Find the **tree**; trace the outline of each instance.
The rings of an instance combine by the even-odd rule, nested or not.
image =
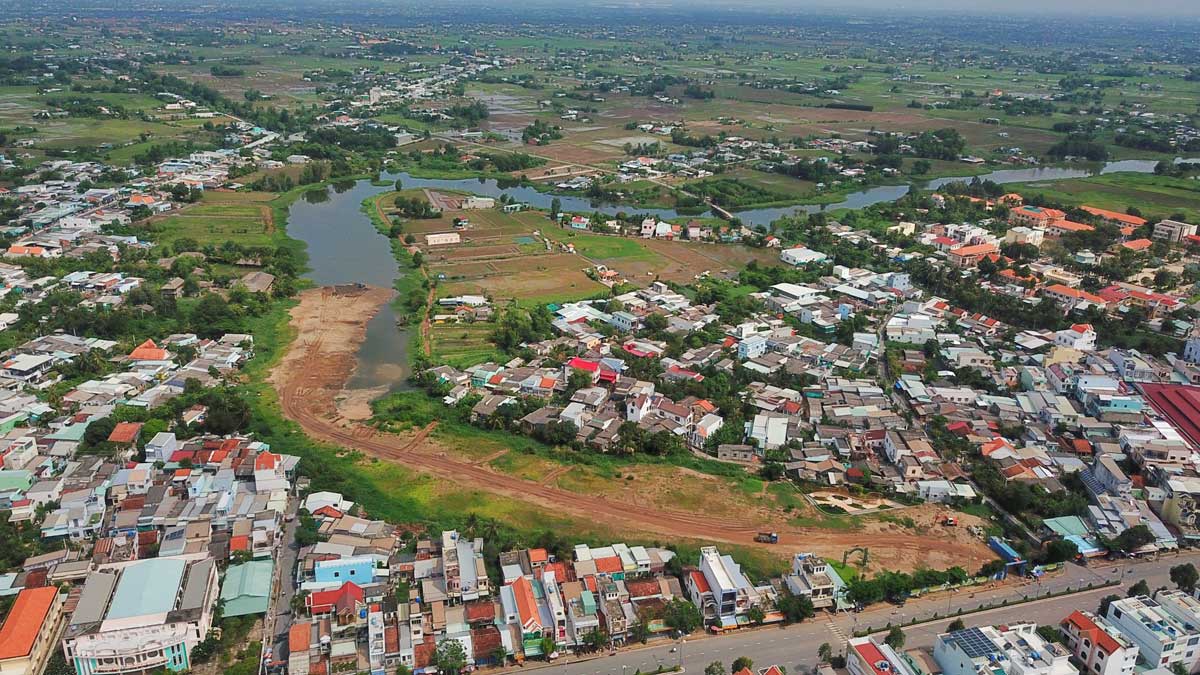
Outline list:
[[[677,597],[668,602],[663,611],[663,619],[665,624],[683,634],[693,633],[702,623],[702,617],[699,611],[693,603],[682,598]]]
[[[785,621],[789,623],[797,623],[802,621],[815,615],[815,609],[811,601],[807,596],[786,595],[777,601],[777,607],[784,616]]]
[[[1047,563],[1054,563],[1072,560],[1076,558],[1079,553],[1077,545],[1069,540],[1062,539],[1052,541],[1047,544],[1044,554],[1044,561]]]
[[[303,590],[291,596],[290,607],[294,614],[298,614],[305,608],[307,604],[306,600],[311,591]]]
[[[765,619],[765,613],[761,607],[757,605],[750,607],[747,613],[747,618],[756,625],[761,625]]]
[[[556,645],[553,639],[549,637],[543,637],[540,643],[541,650],[546,659],[549,660],[552,654],[556,652]]]
[[[412,675],[412,669],[402,663],[398,665],[393,675]]]
[[[1155,541],[1155,536],[1151,530],[1144,524],[1140,524],[1126,529],[1117,536],[1113,542],[1117,549],[1126,553],[1134,551]]]
[[[1148,596],[1150,593],[1150,589],[1145,579],[1142,579],[1129,587],[1127,597],[1144,596]]]
[[[608,636],[597,627],[584,634],[583,641],[589,650],[594,651],[601,649],[608,643]]]
[[[753,670],[753,661],[749,657],[743,656],[739,656],[731,663],[730,672],[734,674],[739,673],[741,670],[746,669]]]
[[[818,649],[818,658],[820,663],[829,663],[832,656],[832,646],[827,642],[823,642]]]
[[[947,628],[947,632],[954,632],[966,629],[964,621],[960,617],[951,622]]]
[[[1044,624],[1037,627],[1036,631],[1041,638],[1048,643],[1063,643],[1062,633],[1058,626],[1051,624]]]
[[[631,640],[644,644],[648,641],[650,633],[648,621],[644,617],[639,617],[638,621],[630,627]]]
[[[895,650],[900,650],[904,645],[906,637],[903,631],[900,627],[896,626],[891,629],[885,637],[884,642]]]
[[[461,643],[452,639],[443,639],[436,647],[434,662],[440,672],[449,675],[458,675],[464,671],[467,664],[467,656]]]
[[[714,661],[707,665],[704,670],[704,675],[726,675],[724,664],[718,661]]]
[[[561,201],[558,197],[554,197],[551,202],[550,209],[550,216],[553,218],[557,218],[561,211]]]
[[[1102,616],[1106,616],[1109,605],[1114,601],[1120,599],[1119,595],[1111,594],[1101,599],[1097,611],[1097,615]]]
[[[1194,592],[1199,581],[1200,583],[1200,573],[1191,562],[1175,566],[1170,569],[1170,580],[1180,589],[1190,594]]]

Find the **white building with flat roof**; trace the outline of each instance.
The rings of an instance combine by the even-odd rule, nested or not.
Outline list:
[[[1036,624],[1027,623],[998,627],[989,626],[975,627],[939,635],[936,639],[933,656],[945,675],[975,675],[986,672],[996,675],[1001,671],[1006,675],[1078,675],[1078,671],[1070,662],[1070,654],[1060,645],[1044,641],[1036,632]]]
[[[721,554],[715,546],[701,547],[699,570],[689,577],[688,590],[694,604],[700,609],[705,619],[722,628],[732,628],[739,625],[738,618],[745,616],[752,606],[761,606],[770,593],[770,587],[755,587],[742,573],[740,567],[730,556]]]
[[[1200,644],[1200,635],[1194,627],[1190,628],[1156,601],[1144,595],[1115,600],[1109,604],[1104,617],[1138,646],[1141,662],[1150,668],[1168,668],[1177,663],[1189,670],[1194,661],[1197,644]]]

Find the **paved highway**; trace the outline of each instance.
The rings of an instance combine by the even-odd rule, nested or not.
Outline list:
[[[773,664],[786,666],[789,673],[809,672],[816,664],[819,645],[828,641],[836,653],[842,652],[847,638],[856,631],[874,628],[882,635],[885,624],[922,620],[930,622],[906,628],[906,648],[929,647],[953,619],[946,615],[1000,602],[1006,597],[1009,602],[1096,584],[1093,590],[987,610],[963,618],[968,625],[994,624],[1033,620],[1040,624],[1057,623],[1076,608],[1094,611],[1105,594],[1124,595],[1128,586],[1144,578],[1152,589],[1170,585],[1169,567],[1189,561],[1200,566],[1200,554],[1191,552],[1143,562],[1089,567],[1070,565],[1060,575],[1044,581],[1002,585],[973,593],[965,591],[911,600],[903,607],[879,606],[857,614],[830,615],[823,613],[798,625],[743,630],[723,636],[691,636],[684,642],[655,641],[649,645],[618,651],[616,655],[582,659],[568,658],[549,664],[531,664],[514,670],[542,670],[547,675],[629,675],[682,664],[686,672],[699,675],[707,664],[719,660],[727,668],[737,656],[749,656],[758,668]],[[1098,587],[1105,580],[1119,581],[1120,586]]]

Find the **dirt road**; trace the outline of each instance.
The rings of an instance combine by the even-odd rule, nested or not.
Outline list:
[[[913,534],[891,523],[871,522],[860,531],[833,531],[825,529],[789,527],[785,522],[765,523],[754,515],[735,512],[701,513],[636,505],[602,496],[586,495],[556,487],[551,481],[539,482],[508,475],[454,456],[430,437],[434,424],[415,433],[400,435],[382,432],[341,414],[338,403],[346,397],[343,387],[354,367],[356,350],[363,338],[367,322],[391,296],[390,290],[371,288],[353,295],[339,294],[327,288],[305,291],[292,314],[298,337],[270,377],[279,394],[283,413],[296,422],[312,437],[397,463],[469,488],[484,490],[537,505],[553,513],[560,513],[600,522],[630,532],[664,537],[754,545],[754,534],[765,527],[778,531],[784,546],[772,547],[784,556],[801,549],[836,558],[849,546],[869,545],[872,559],[893,569],[911,569],[922,565],[937,569],[957,564],[977,566],[991,556],[980,542],[947,531],[923,535]]]

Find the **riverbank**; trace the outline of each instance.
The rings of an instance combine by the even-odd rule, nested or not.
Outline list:
[[[327,287],[306,290],[300,294],[300,302],[289,311],[289,326],[299,338],[271,371],[269,378],[283,400],[298,398],[332,408],[325,411],[350,420],[362,420],[371,417],[370,401],[387,390],[345,389],[346,385],[359,366],[358,351],[365,337],[368,324],[395,294],[391,289],[371,287]],[[306,406],[305,410],[312,414],[317,411]],[[292,408],[300,409],[294,401]]]

